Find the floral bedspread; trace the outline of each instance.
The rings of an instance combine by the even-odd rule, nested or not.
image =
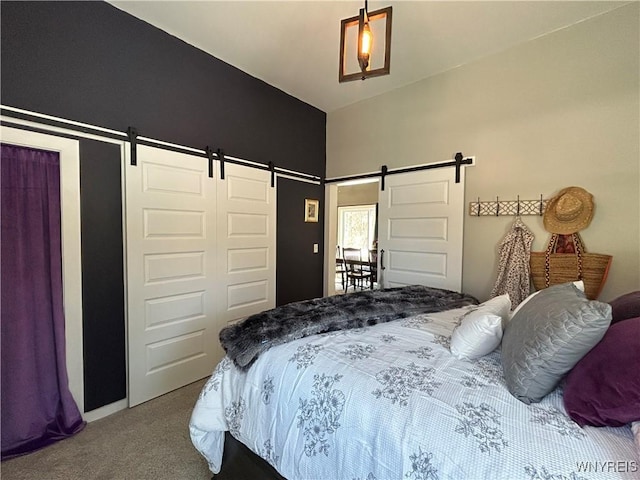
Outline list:
[[[213,474],[220,471],[225,430],[272,465],[287,479],[383,480],[470,479],[638,479],[640,467],[630,427],[608,428],[579,427],[564,413],[561,386],[538,404],[526,405],[509,394],[504,384],[499,350],[474,361],[455,359],[449,352],[450,333],[470,307],[432,314],[426,314],[364,328],[320,334],[275,347],[264,353],[246,373],[239,370],[225,356],[203,388],[191,417],[190,432],[193,444],[206,459]]]

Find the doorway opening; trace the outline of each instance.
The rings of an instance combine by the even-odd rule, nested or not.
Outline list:
[[[328,232],[326,239],[327,258],[335,258],[335,271],[327,271],[327,277],[325,283],[325,296],[354,290],[352,285],[350,288],[346,272],[350,267],[344,263],[344,248],[357,249],[362,266],[366,273],[371,273],[372,277],[364,279],[359,284],[358,289],[377,288],[376,276],[377,272],[377,233],[378,229],[377,216],[377,209],[379,190],[379,179],[368,179],[327,185],[327,196],[325,225]],[[368,263],[372,255],[376,265],[373,269]]]
[[[370,205],[338,206],[338,245],[336,251],[336,293],[344,293],[349,290],[350,285],[354,289],[376,288],[377,284],[377,260],[377,204]]]

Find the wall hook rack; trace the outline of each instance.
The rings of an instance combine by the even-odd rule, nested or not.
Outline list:
[[[521,200],[519,194],[516,200],[500,200],[498,196],[493,201],[481,201],[479,197],[476,201],[469,202],[469,216],[510,216],[533,215],[542,216],[545,210],[548,201],[543,199],[542,195],[537,200]]]

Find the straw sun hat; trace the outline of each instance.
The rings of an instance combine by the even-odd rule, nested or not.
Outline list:
[[[593,216],[594,204],[592,195],[581,187],[572,186],[563,189],[547,203],[543,218],[543,223],[546,230],[552,233],[567,235],[577,232],[587,227],[590,223]]]

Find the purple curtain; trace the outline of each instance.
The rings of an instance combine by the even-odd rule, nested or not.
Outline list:
[[[59,153],[1,144],[1,393],[1,450],[2,460],[33,451],[74,434],[85,426],[69,389],[65,360],[65,322],[63,308]]]

